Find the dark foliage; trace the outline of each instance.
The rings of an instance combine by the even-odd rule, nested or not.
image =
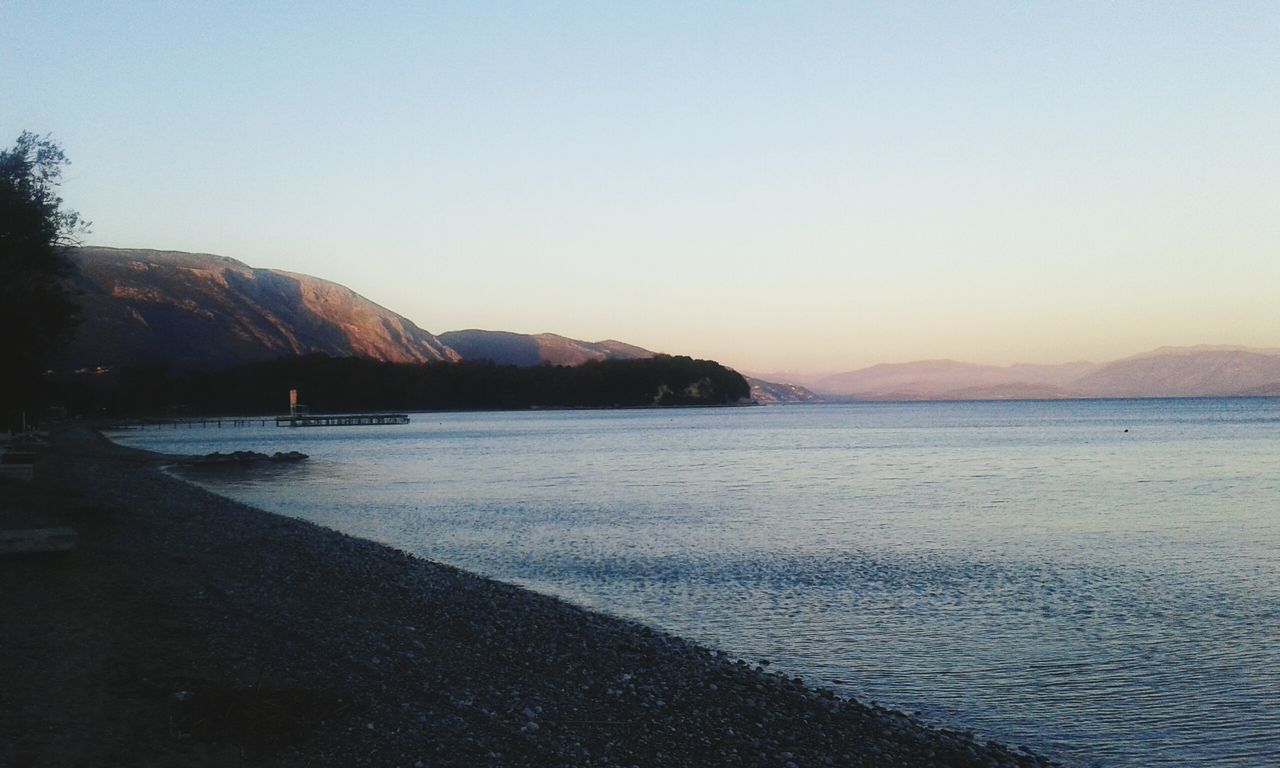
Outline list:
[[[61,249],[76,243],[76,236],[87,229],[76,213],[62,210],[62,200],[57,194],[63,168],[69,163],[61,149],[53,142],[25,131],[10,149],[0,151],[0,330],[0,354],[6,361],[6,373],[0,377],[0,402],[5,420],[11,423],[17,412],[39,410],[44,389],[41,379],[45,366],[69,339],[75,324],[75,304],[65,283],[67,269]]]
[[[749,386],[741,375],[712,361],[662,355],[647,359],[594,361],[577,366],[516,367],[479,363],[394,364],[358,358],[333,358],[318,354],[245,366],[221,372],[173,374],[161,367],[127,369],[116,376],[77,375],[63,380],[64,403],[74,412],[89,415],[154,415],[273,414],[287,411],[289,389],[299,389],[300,400],[316,413],[439,410],[494,410],[545,407],[617,407],[732,404],[749,397]]]

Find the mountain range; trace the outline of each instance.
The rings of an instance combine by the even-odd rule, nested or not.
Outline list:
[[[548,333],[530,334],[471,329],[432,334],[406,318],[338,284],[308,275],[253,267],[223,256],[156,250],[86,247],[69,250],[83,320],[59,368],[89,372],[150,365],[212,370],[318,351],[334,357],[360,357],[389,362],[490,361],[504,366],[575,365],[592,360],[648,358],[655,352],[616,340],[582,341]],[[1054,365],[990,366],[951,360],[932,360],[876,365],[853,371],[808,378],[784,374],[755,374],[746,377],[758,402],[813,402],[821,399],[876,400],[1041,399],[1095,397],[1280,396],[1280,349],[1199,346],[1164,348],[1107,363],[1076,362]]]
[[[1164,347],[1145,353],[1105,363],[1074,362],[1057,365],[1031,365],[991,366],[951,360],[931,360],[879,365],[802,380],[815,392],[829,399],[860,400],[962,400],[1220,396],[1271,396],[1280,393],[1280,349],[1201,345],[1188,347]],[[786,374],[770,375],[786,381]]]
[[[156,250],[86,247],[69,250],[82,322],[64,360],[64,368],[95,370],[158,364],[213,370],[283,357],[318,352],[337,357],[355,356],[388,362],[420,362],[470,360],[525,366],[544,364],[575,365],[591,360],[648,358],[653,352],[617,341],[586,342],[551,334],[528,335],[497,331],[466,330],[434,335],[402,316],[334,282],[307,275],[252,267],[222,256]]]
[[[488,361],[504,366],[578,365],[591,360],[651,358],[655,352],[616,340],[589,342],[549,333],[529,334],[472,329],[432,334],[406,318],[338,284],[308,275],[253,267],[223,256],[157,250],[86,247],[69,250],[82,322],[59,368],[89,372],[155,365],[201,370],[216,370],[288,356],[320,352],[335,357],[361,357],[385,362]],[[760,403],[818,399],[800,387],[748,380]]]

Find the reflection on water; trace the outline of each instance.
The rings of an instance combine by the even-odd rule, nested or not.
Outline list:
[[[1097,402],[892,404],[706,410],[417,415],[410,427],[297,430],[262,428],[129,433],[122,440],[167,452],[303,450],[314,458],[304,464],[200,475],[194,479],[226,495],[647,622],[774,665],[809,681],[1090,765],[1276,765],[1280,755],[1280,402],[1265,399]]]

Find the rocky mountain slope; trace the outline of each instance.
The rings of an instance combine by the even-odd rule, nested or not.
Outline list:
[[[585,342],[553,334],[527,335],[500,331],[466,330],[433,335],[402,316],[376,304],[341,285],[308,275],[250,267],[236,260],[214,255],[152,250],[87,247],[70,251],[83,320],[66,360],[68,369],[118,368],[156,363],[211,370],[286,356],[319,352],[338,357],[355,356],[390,362],[420,362],[462,360],[489,361],[504,365],[576,365],[592,360],[650,358],[654,352],[618,341]]]
[[[751,390],[752,401],[762,404],[807,403],[818,403],[823,402],[823,398],[801,385],[788,383],[776,383],[749,376],[745,376]]]
[[[407,319],[335,283],[305,275],[250,267],[233,259],[213,255],[149,250],[88,247],[70,251],[83,321],[65,359],[68,369],[114,368],[160,363],[193,368],[212,369],[319,351],[335,356],[358,356],[393,362],[422,362],[459,359],[458,353]]]

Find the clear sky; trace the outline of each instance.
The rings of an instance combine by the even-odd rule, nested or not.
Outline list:
[[[472,327],[619,339],[662,351],[708,357],[748,370],[846,370],[871,363],[942,357],[994,363],[1109,359],[1166,344],[1225,343],[1280,347],[1280,2],[749,3],[85,2],[3,0],[0,11],[0,142],[26,129],[54,135],[73,161],[63,190],[69,205],[94,222],[91,244],[203,251],[339,281],[435,332]]]

